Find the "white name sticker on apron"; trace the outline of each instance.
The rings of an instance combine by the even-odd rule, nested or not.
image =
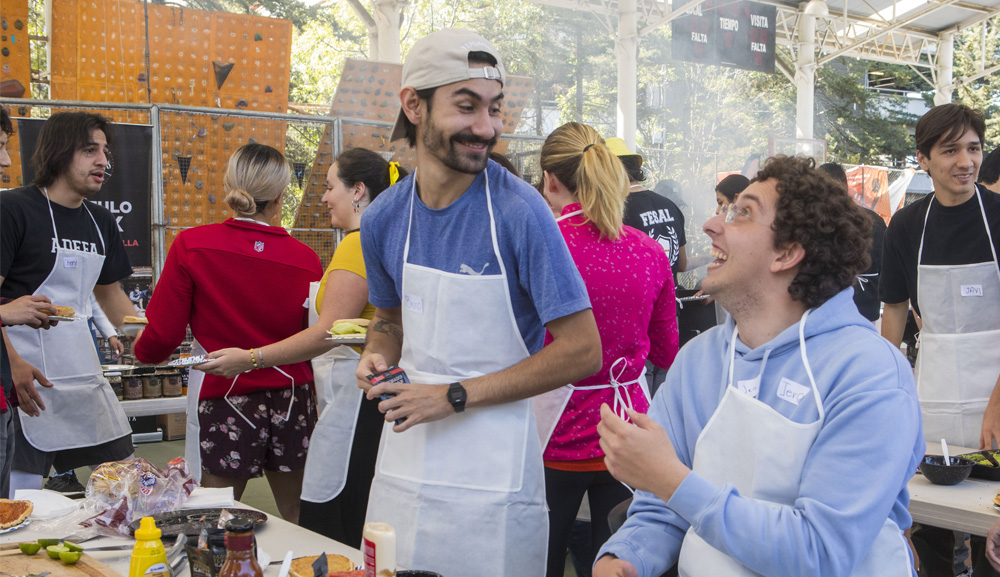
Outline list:
[[[75,257],[64,257],[64,268],[77,268],[79,265],[79,260]]]
[[[779,384],[777,395],[780,399],[793,404],[798,405],[804,396],[809,392],[809,388],[786,378],[782,378]]]
[[[980,297],[984,296],[983,289],[981,285],[961,285],[961,297]]]
[[[737,383],[739,391],[754,399],[758,398],[760,383],[760,377],[747,380],[739,380]]]
[[[404,297],[404,303],[407,310],[420,314],[424,313],[423,312],[423,304],[422,297],[416,295],[406,294]]]

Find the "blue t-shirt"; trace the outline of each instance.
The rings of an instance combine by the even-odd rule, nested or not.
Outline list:
[[[414,194],[413,219],[408,262],[449,273],[499,275],[501,271],[494,252],[490,232],[490,218],[486,201],[485,179],[488,173],[498,244],[507,276],[513,310],[522,337],[531,354],[541,350],[545,323],[591,307],[586,289],[548,206],[536,190],[491,160],[486,173],[478,175],[470,188],[452,204],[442,209],[430,209]],[[413,173],[378,196],[363,214],[360,232],[369,288],[369,301],[376,307],[389,309],[401,306],[403,257],[409,221],[411,190],[414,178]]]

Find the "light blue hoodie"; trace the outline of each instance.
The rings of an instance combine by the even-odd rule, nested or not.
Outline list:
[[[859,314],[848,288],[811,312],[805,325],[806,351],[826,413],[824,424],[806,460],[793,510],[740,495],[732,484],[718,486],[693,472],[686,477],[667,504],[651,493],[637,491],[626,522],[601,549],[597,558],[609,553],[634,564],[640,577],[657,577],[676,563],[683,537],[689,527],[710,544],[758,573],[770,576],[848,576],[865,556],[888,517],[903,530],[911,526],[907,485],[926,449],[912,368],[896,348],[876,333],[871,323]],[[713,328],[682,348],[654,399],[648,415],[665,428],[681,461],[690,468],[697,439],[721,401],[728,378],[728,353],[734,326],[731,316],[725,325]],[[819,414],[814,402],[796,404],[777,398],[778,383],[783,377],[808,385],[809,381],[799,351],[798,323],[754,350],[737,341],[733,382],[756,378],[766,351],[770,349],[757,398],[795,423],[815,423]]]

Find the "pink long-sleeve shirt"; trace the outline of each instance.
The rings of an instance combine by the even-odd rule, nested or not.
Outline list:
[[[598,229],[581,214],[562,219],[558,224],[587,288],[602,343],[603,363],[599,373],[573,384],[578,387],[609,384],[613,364],[616,380],[620,383],[635,381],[641,376],[647,358],[660,368],[668,368],[676,356],[679,346],[674,282],[668,258],[662,247],[639,230],[624,225],[618,240],[600,239]],[[600,420],[600,407],[604,402],[613,407],[614,391],[610,388],[574,391],[555,429],[543,455],[545,461],[574,461],[603,457],[596,428]],[[650,403],[638,383],[627,387],[635,410],[645,413]],[[563,216],[581,209],[581,204],[570,204],[563,209]],[[547,335],[546,345],[552,337]]]

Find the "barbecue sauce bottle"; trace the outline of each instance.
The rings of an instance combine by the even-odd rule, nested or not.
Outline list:
[[[226,558],[217,577],[263,577],[263,572],[256,559],[253,548],[254,535],[253,528],[253,520],[241,517],[236,517],[227,522],[225,539],[226,547]]]

